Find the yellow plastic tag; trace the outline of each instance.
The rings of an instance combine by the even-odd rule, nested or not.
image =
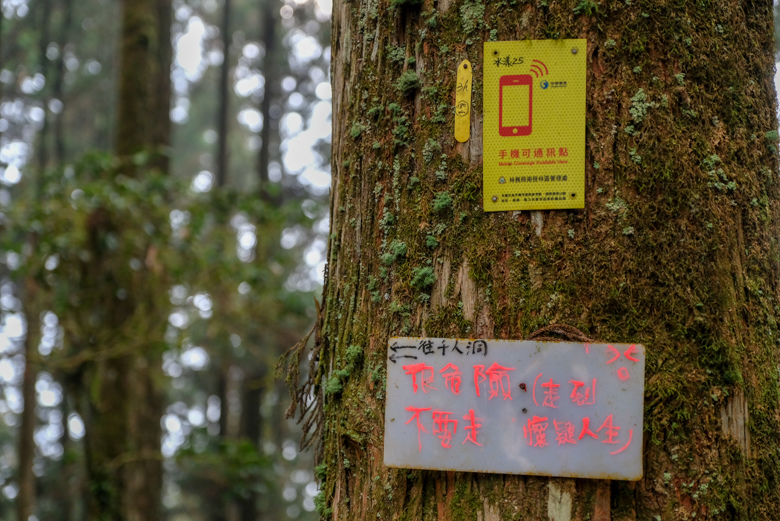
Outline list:
[[[485,211],[567,209],[584,208],[586,39],[571,40],[539,40],[488,42],[484,44],[483,202]]]
[[[454,128],[455,137],[458,142],[464,142],[468,141],[470,134],[471,99],[472,85],[472,68],[469,60],[464,60],[459,64],[457,72],[456,101],[455,119]]]

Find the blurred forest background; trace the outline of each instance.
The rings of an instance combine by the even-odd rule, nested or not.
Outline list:
[[[299,431],[284,418],[288,393],[273,374],[278,357],[311,329],[321,288],[328,220],[330,117],[330,0],[1,0],[0,16],[0,520],[76,521],[90,519],[129,519],[134,508],[138,519],[248,521],[259,519],[314,519],[317,488],[310,453],[298,453]],[[157,516],[153,503],[157,498],[164,508]]]

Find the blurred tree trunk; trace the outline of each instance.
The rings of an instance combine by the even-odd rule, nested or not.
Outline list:
[[[173,47],[171,31],[173,13],[171,0],[156,0],[157,41],[158,43],[155,55],[156,67],[156,73],[153,80],[154,84],[154,95],[152,100],[154,117],[153,118],[152,141],[154,152],[152,166],[163,172],[169,172],[171,135],[172,123],[170,118],[172,85],[171,80],[171,72],[173,53]]]
[[[221,67],[218,91],[219,101],[218,124],[217,161],[217,186],[225,186],[228,181],[228,132],[230,85],[229,81],[230,63],[230,51],[232,36],[230,28],[231,0],[223,0],[223,14],[221,30],[223,59]]]
[[[60,443],[63,448],[63,457],[60,462],[60,471],[58,477],[61,481],[62,487],[56,491],[55,498],[56,503],[61,509],[58,516],[59,521],[75,521],[77,517],[77,510],[83,497],[80,488],[83,483],[78,472],[78,467],[73,456],[76,449],[69,433],[68,421],[71,410],[66,395],[61,402],[60,409],[62,416],[61,424],[62,432]]]
[[[257,450],[261,452],[260,441],[262,426],[262,418],[260,412],[262,393],[264,384],[262,367],[251,373],[246,373],[242,383],[243,389],[243,397],[241,427],[241,436],[251,442]],[[257,521],[259,513],[257,508],[258,494],[254,489],[250,489],[247,497],[241,498],[237,501],[240,514],[240,521]]]
[[[2,57],[3,55],[3,35],[4,35],[3,31],[3,27],[5,19],[4,20],[3,1],[5,0],[0,0],[0,69],[2,69],[3,63]]]
[[[271,105],[279,79],[275,61],[277,43],[275,10],[273,5],[265,5],[263,17],[263,30],[261,38],[265,52],[263,58],[262,73],[264,80],[263,98],[261,102],[262,127],[260,131],[261,145],[258,158],[259,189],[261,198],[266,201],[270,199],[269,186],[269,170],[272,128]]]
[[[153,294],[119,286],[117,281],[122,279],[115,272],[119,268],[107,241],[116,236],[121,241],[126,230],[119,229],[107,210],[98,207],[85,224],[92,245],[87,268],[94,286],[87,291],[84,306],[90,315],[90,324],[95,324],[103,335],[108,331],[116,331],[110,346],[93,345],[100,332],[78,338],[84,349],[102,350],[102,355],[83,365],[77,402],[86,426],[85,445],[89,497],[88,516],[90,520],[141,521],[161,519],[162,467],[160,422],[164,409],[161,387],[164,381],[161,369],[166,319],[164,311],[157,309]],[[155,112],[169,105],[170,89],[156,90],[163,80],[159,76],[169,79],[170,51],[162,48],[170,45],[169,29],[161,30],[156,15],[164,7],[171,10],[169,0],[124,0],[122,4],[122,24],[118,86],[119,100],[115,150],[122,163],[121,171],[128,176],[140,176],[143,168],[153,166],[154,154],[169,141],[156,130],[156,118],[169,116]],[[145,259],[144,282],[152,287],[165,283],[154,251],[151,246]],[[137,160],[142,155],[149,161],[145,164]],[[138,324],[128,337],[130,324]]]
[[[780,415],[778,306],[780,302],[780,217],[771,2],[644,2],[602,1],[515,3],[425,0],[416,2],[335,2],[333,12],[333,134],[331,228],[319,357],[318,394],[324,405],[321,461],[324,466],[323,519],[626,520],[731,519],[776,520],[780,494]],[[642,342],[647,350],[643,480],[631,482],[391,469],[383,466],[384,382],[388,338],[394,335],[518,339],[549,323],[569,323],[601,341]],[[482,54],[484,40],[583,38],[587,40],[586,206],[584,210],[485,213],[482,208],[482,71],[491,64]],[[467,57],[474,66],[475,82],[470,142],[454,142],[452,114],[456,65]],[[362,364],[343,371],[349,345],[363,348]],[[413,275],[424,269],[436,276],[432,285]],[[447,194],[450,206],[433,205],[436,194]],[[405,92],[392,86],[406,72]]]
[[[54,147],[56,160],[59,165],[63,164],[66,156],[64,126],[65,94],[64,90],[65,68],[65,48],[69,41],[69,36],[72,28],[73,12],[73,0],[63,0],[61,4],[62,15],[63,19],[57,41],[59,48],[59,54],[57,58],[52,89],[52,98],[61,101],[61,108],[59,113],[54,116]]]
[[[25,304],[25,315],[27,323],[26,332],[23,346],[25,363],[22,386],[22,395],[24,407],[21,416],[21,425],[19,430],[18,455],[19,474],[18,478],[19,490],[16,500],[16,514],[18,520],[26,520],[35,512],[36,494],[36,484],[33,466],[35,451],[34,431],[37,423],[36,408],[36,391],[35,387],[38,370],[37,363],[41,324],[36,298],[37,284],[31,279],[25,280],[24,294],[22,300]]]
[[[229,433],[230,417],[231,411],[229,398],[230,390],[230,375],[231,371],[229,362],[224,362],[220,364],[217,384],[217,392],[220,402],[219,431],[219,439],[222,446],[225,447],[229,440]],[[226,489],[223,486],[219,494],[219,504],[214,506],[213,521],[228,521],[231,502]],[[225,357],[230,356],[226,352]],[[217,302],[224,302],[223,299]],[[217,309],[225,309],[221,307]]]
[[[47,56],[47,50],[51,39],[50,34],[52,7],[52,0],[43,0],[38,3],[38,8],[40,12],[40,18],[38,26],[40,29],[38,57],[38,72],[44,76],[46,83],[50,83],[49,66],[49,60]],[[42,127],[38,135],[36,143],[36,151],[39,174],[43,175],[44,170],[47,168],[49,159],[48,146],[48,138],[50,127],[49,107],[46,93],[50,91],[50,88],[43,88],[41,95],[41,100],[43,104],[43,118]]]

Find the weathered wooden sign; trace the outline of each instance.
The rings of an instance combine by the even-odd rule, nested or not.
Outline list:
[[[393,338],[389,340],[384,463],[391,467],[632,480],[641,479],[645,351],[643,345],[427,338]]]

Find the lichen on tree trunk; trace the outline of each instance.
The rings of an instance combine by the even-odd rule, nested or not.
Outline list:
[[[324,479],[318,505],[325,519],[619,520],[628,519],[775,519],[780,496],[780,420],[778,298],[778,173],[771,2],[624,0],[451,1],[355,0],[333,5],[333,179],[329,249],[316,381],[325,412],[318,472]],[[573,325],[600,341],[643,343],[647,349],[643,479],[637,483],[391,469],[382,464],[387,339],[395,335],[518,339],[553,322]],[[586,206],[584,210],[484,213],[481,204],[482,43],[487,40],[551,39],[587,39]],[[469,58],[474,68],[471,141],[455,143],[452,121],[456,65]]]

